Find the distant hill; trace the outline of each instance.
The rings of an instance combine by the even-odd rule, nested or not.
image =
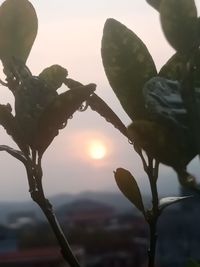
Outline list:
[[[135,209],[131,203],[120,193],[110,192],[99,192],[87,191],[77,194],[68,194],[58,195],[51,197],[50,196],[50,200],[53,204],[56,207],[73,202],[79,200],[92,200],[96,201],[112,206],[117,210],[115,211],[121,212],[126,211],[130,209]]]
[[[61,194],[49,197],[50,202],[53,204],[55,211],[59,210],[60,207],[67,205],[76,201],[80,202],[81,201],[89,200],[94,201],[111,206],[119,213],[123,213],[128,211],[133,212],[137,212],[135,208],[121,193],[109,192],[96,192],[89,191],[76,194]],[[6,219],[9,214],[23,211],[30,211],[34,212],[39,219],[44,220],[44,217],[36,203],[32,201],[25,202],[0,202],[0,224],[6,223]]]
[[[40,216],[43,220],[43,216],[42,214],[39,210],[39,209],[35,203],[30,201],[26,201],[28,202],[0,202],[0,224],[2,224],[6,223],[7,216],[13,213],[22,212],[30,211],[35,213],[37,217]]]

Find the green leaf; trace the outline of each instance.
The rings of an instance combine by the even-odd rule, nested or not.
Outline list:
[[[115,179],[118,186],[121,191],[126,197],[129,201],[133,203],[144,215],[145,212],[144,207],[140,190],[135,179],[132,175],[128,170],[122,168],[118,168],[115,173]]]
[[[64,82],[68,74],[67,70],[61,66],[56,64],[44,69],[38,76],[39,78],[45,82],[49,89],[56,90],[61,87],[61,86]]]
[[[174,48],[178,51],[185,53],[186,52],[190,52],[196,43],[198,38],[198,27],[197,12],[194,0],[162,0],[160,6],[160,15],[162,27],[165,35],[167,39],[172,46]]]
[[[159,7],[160,7],[161,0],[146,0],[148,4],[155,8],[155,9],[159,11]]]
[[[200,264],[195,261],[191,260],[190,260],[186,267],[200,267]]]
[[[101,53],[105,72],[111,86],[119,100],[122,106],[131,119],[142,118],[146,116],[142,91],[144,83],[152,77],[157,75],[156,68],[152,58],[145,44],[140,40],[138,36],[121,23],[113,19],[108,19],[105,24],[103,33]]]
[[[175,204],[184,200],[191,198],[193,196],[186,196],[182,197],[169,197],[163,198],[159,200],[159,210],[162,211],[167,207],[171,205]]]
[[[74,113],[74,112],[78,110],[83,102],[87,100],[94,91],[97,85],[94,84],[90,84],[78,87],[73,89],[74,90],[69,90],[57,96],[45,109],[41,115],[38,122],[38,126],[34,140],[32,146],[42,154],[50,144],[54,138],[54,137],[58,135],[60,129],[63,129],[66,125],[68,120]]]
[[[37,29],[38,25],[37,16],[35,10],[30,2],[26,0],[7,0],[0,6],[0,57],[4,64],[8,64],[13,57],[14,57],[23,61],[26,62],[27,59],[37,34]]]

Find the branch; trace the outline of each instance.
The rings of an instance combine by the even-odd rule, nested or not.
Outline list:
[[[0,151],[6,151],[6,152],[20,161],[25,165],[27,164],[27,162],[26,158],[23,153],[24,152],[22,152],[18,150],[16,150],[8,146],[4,145],[0,145]]]
[[[38,204],[46,217],[54,233],[58,243],[59,244],[61,249],[61,253],[66,262],[72,267],[80,267],[80,265],[78,261],[74,255],[66,238],[60,226],[55,214],[54,213],[53,208],[51,204],[48,199],[46,199],[43,189],[42,180],[42,176],[41,157],[39,157],[37,163],[35,157],[35,162],[32,162],[32,166],[30,170],[30,165],[27,165],[27,168],[26,168],[29,181],[29,185],[31,181],[31,196],[33,200],[34,201]]]

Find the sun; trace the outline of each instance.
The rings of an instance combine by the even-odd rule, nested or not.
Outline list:
[[[98,140],[91,140],[88,145],[88,148],[89,156],[93,159],[99,160],[104,158],[106,156],[107,150],[105,145],[102,141]]]

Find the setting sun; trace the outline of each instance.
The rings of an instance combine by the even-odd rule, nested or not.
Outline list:
[[[106,152],[106,148],[105,146],[101,141],[97,140],[94,140],[89,143],[88,150],[89,154],[92,159],[101,159],[105,157],[107,150]]]

